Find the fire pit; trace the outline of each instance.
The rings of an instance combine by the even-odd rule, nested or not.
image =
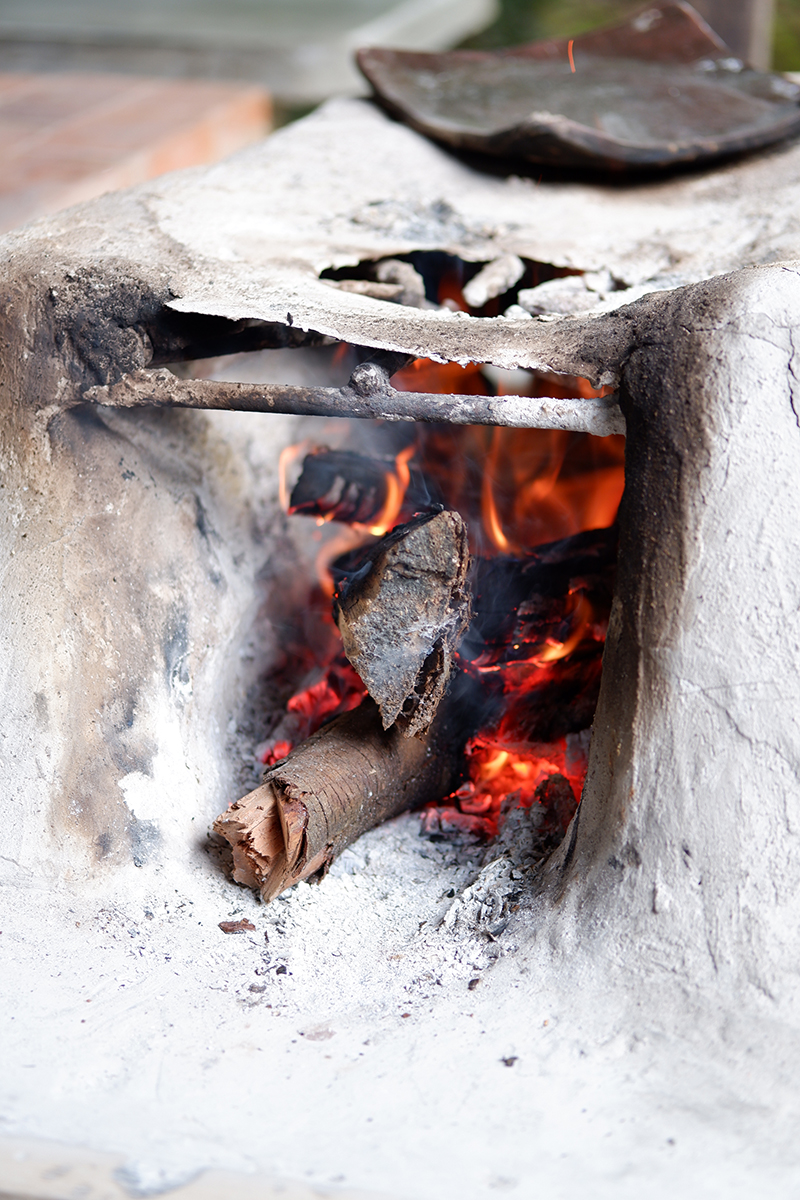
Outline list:
[[[800,148],[786,145],[718,171],[616,187],[494,178],[456,160],[362,102],[337,103],[218,169],[185,173],[84,207],[6,238],[3,393],[5,686],[3,696],[6,907],[2,987],[15,1007],[3,1084],[7,1158],[26,1153],[39,1182],[5,1173],[32,1196],[66,1151],[33,1152],[24,1138],[52,1139],[106,1154],[101,1167],[122,1196],[175,1188],[206,1167],[408,1195],[579,1194],[731,1194],[792,1187],[796,1004],[794,999],[796,678],[797,378]],[[321,888],[302,885],[263,908],[251,892],[233,887],[204,845],[208,822],[255,783],[237,765],[257,735],[258,681],[281,658],[281,624],[307,590],[291,528],[278,509],[277,452],[321,430],[279,413],[303,399],[314,414],[407,416],[402,393],[386,389],[386,358],[347,379],[250,378],[196,379],[177,363],[260,350],[321,357],[327,341],[415,359],[571,375],[610,395],[463,399],[441,407],[448,419],[614,433],[624,416],[627,439],[616,580],[583,801],[559,850],[533,875],[510,834],[487,858],[481,845],[419,837],[419,817],[406,815],[368,834],[340,856]],[[481,266],[485,299],[512,259],[539,272],[502,314],[482,316],[393,302],[363,284],[363,263],[410,259],[425,251]]]

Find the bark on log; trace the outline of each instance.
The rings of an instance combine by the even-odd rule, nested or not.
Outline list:
[[[235,881],[259,889],[266,902],[300,880],[323,877],[338,853],[363,833],[395,815],[447,794],[453,788],[467,730],[461,731],[455,706],[448,705],[424,738],[405,738],[396,727],[384,731],[376,705],[368,697],[358,708],[331,722],[268,772],[262,785],[232,806],[214,822],[214,829],[232,845]]]
[[[362,565],[341,585],[334,609],[345,653],[379,707],[384,729],[397,722],[402,733],[409,738],[429,728],[452,675],[454,654],[471,615],[467,578],[469,554],[466,526],[458,513],[449,511],[423,515],[392,531],[369,551]]]

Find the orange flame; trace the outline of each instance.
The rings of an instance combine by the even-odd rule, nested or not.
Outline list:
[[[289,469],[301,456],[309,451],[311,444],[307,439],[283,449],[279,457],[278,471],[279,477],[279,502],[284,512],[289,513],[291,491],[288,480]]]
[[[562,642],[548,638],[543,651],[528,661],[535,665],[544,665],[558,661],[566,657],[574,651],[582,640],[591,622],[593,615],[590,603],[581,592],[574,593],[576,599],[573,614],[575,621],[574,629],[566,641]]]
[[[365,544],[372,537],[380,537],[392,529],[399,519],[411,477],[409,463],[418,449],[413,443],[398,453],[394,462],[394,469],[386,472],[386,498],[381,510],[369,525],[357,522],[339,526],[331,512],[314,518],[318,526],[323,526],[330,522],[338,526],[336,533],[322,544],[316,556],[315,568],[319,584],[326,595],[333,596],[334,583],[330,568],[337,558]],[[291,491],[288,480],[289,469],[299,458],[313,448],[313,443],[305,441],[288,447],[281,453],[279,461],[279,491],[281,506],[289,512]]]
[[[365,541],[363,527],[349,526],[340,526],[335,535],[320,547],[315,559],[315,568],[319,585],[325,595],[332,597],[334,592],[334,582],[330,567],[339,558],[363,545]],[[322,523],[324,519],[320,518],[318,523]]]
[[[396,456],[394,472],[386,472],[387,496],[383,509],[372,524],[366,528],[371,535],[378,537],[382,536],[393,528],[400,513],[410,481],[409,462],[416,452],[416,445],[412,443]],[[356,525],[355,528],[360,529],[365,527]]]
[[[505,533],[500,522],[494,492],[494,478],[497,468],[501,442],[502,430],[498,427],[494,427],[490,447],[483,474],[481,496],[481,507],[484,529],[496,549],[502,553],[509,554],[519,553],[518,547],[514,546]]]
[[[499,774],[508,761],[509,757],[509,752],[500,750],[492,758],[481,763],[477,773],[477,779],[483,782],[490,780]]]

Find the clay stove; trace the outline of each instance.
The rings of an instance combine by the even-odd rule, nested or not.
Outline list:
[[[514,1194],[671,1195],[793,1191],[796,1041],[798,586],[798,380],[800,149],[791,144],[706,174],[613,188],[487,177],[456,161],[363,103],[337,103],[221,167],[178,175],[83,207],[6,238],[3,405],[3,807],[5,894],[3,988],[14,1008],[4,1085],[6,1175],[17,1194],[66,1196],[95,1171],[110,1195],[203,1194],[224,1171],[255,1172],[253,1195],[273,1195],[271,1178],[413,1196]],[[341,857],[322,889],[303,886],[266,908],[231,886],[202,849],[206,824],[237,790],[236,748],[251,687],[279,648],[252,636],[276,566],[294,554],[277,508],[275,457],[300,432],[287,387],[168,379],[159,363],[307,340],[307,332],[388,353],[571,373],[617,389],[598,416],[627,424],[626,489],[620,516],[620,566],[583,802],[565,842],[534,883],[509,850],[488,864],[418,838],[415,817],[370,833]],[[405,307],[329,286],[321,272],[427,248],[488,264],[508,254],[585,273],[560,314],[485,318]],[[590,404],[498,406],[490,418],[514,424],[595,421]],[[315,399],[330,411],[365,400],[384,416],[396,398],[361,381]],[[254,929],[228,938],[218,923],[245,919]]]

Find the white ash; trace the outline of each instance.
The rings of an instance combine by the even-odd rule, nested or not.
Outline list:
[[[490,300],[508,291],[524,275],[525,265],[517,255],[503,255],[493,260],[480,270],[463,288],[463,295],[468,305],[474,308],[481,308]]]

